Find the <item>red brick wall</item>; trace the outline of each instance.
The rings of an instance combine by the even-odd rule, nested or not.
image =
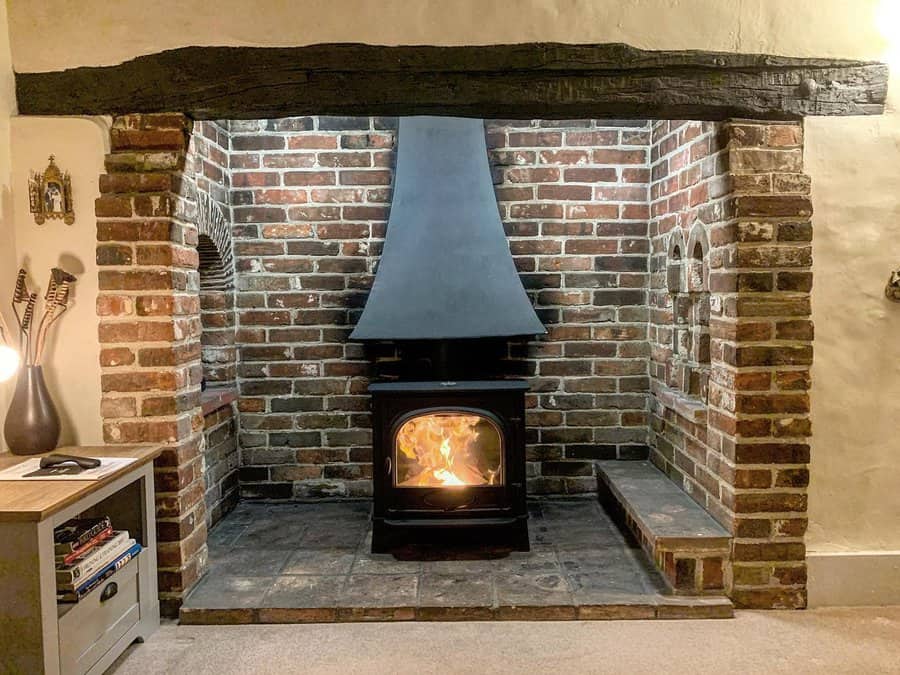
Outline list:
[[[692,335],[692,325],[705,324],[708,336],[708,310],[700,315],[698,303],[708,301],[700,289],[689,290],[687,280],[688,266],[692,265],[693,244],[702,230],[708,241],[720,243],[727,224],[731,194],[726,152],[722,145],[722,125],[706,122],[658,121],[653,123],[650,237],[652,244],[649,336],[652,353],[651,365],[652,387],[655,394],[651,405],[654,440],[651,456],[654,462],[697,501],[723,521],[722,498],[721,454],[714,449],[717,443],[709,441],[708,416],[717,414],[706,409],[710,358],[697,359],[699,330]],[[678,275],[680,293],[671,293],[673,267]],[[710,260],[719,254],[717,248],[707,252],[701,264],[709,267]],[[678,243],[681,261],[672,258],[673,241]],[[715,359],[710,367],[721,368],[720,360]],[[714,304],[722,299],[715,294],[710,300]]]
[[[361,345],[347,342],[348,329],[364,304],[385,233],[394,161],[395,121],[386,118],[322,118],[231,122],[231,195],[238,279],[242,485],[245,496],[277,498],[368,495],[371,491],[370,434],[365,389],[372,370]],[[488,122],[487,135],[500,209],[518,270],[551,334],[523,348],[514,344],[507,353],[514,372],[529,375],[535,392],[529,398],[529,489],[533,492],[591,492],[597,489],[592,459],[646,456],[647,359],[646,320],[649,125],[643,122],[611,123],[585,120],[562,122]]]
[[[205,121],[194,123],[187,155],[187,161],[179,191],[186,212],[198,227],[200,316],[203,329],[201,339],[204,382],[209,386],[235,387],[237,375],[237,349],[235,337],[236,327],[234,282],[234,263],[231,237],[230,206],[229,134],[226,123]]]
[[[726,572],[729,593],[740,607],[804,607],[806,602],[805,534],[809,451],[809,367],[812,359],[810,310],[811,268],[809,179],[802,172],[802,129],[801,125],[734,122],[718,125],[662,122],[654,124],[654,174],[651,231],[653,243],[650,338],[653,350],[653,460],[734,534],[730,568]],[[666,288],[669,240],[677,228],[692,227],[699,218],[709,239],[710,343],[711,363],[708,396],[681,386],[672,377],[672,295]]]
[[[812,327],[809,318],[811,213],[808,178],[802,174],[802,128],[795,124],[732,122],[720,126],[670,123],[643,125],[588,122],[520,123],[494,121],[487,126],[500,206],[516,263],[551,334],[526,346],[510,345],[505,357],[531,378],[529,469],[531,491],[593,491],[592,458],[641,456],[647,439],[654,445],[653,458],[735,534],[726,585],[738,605],[755,607],[797,607],[805,605],[805,529]],[[97,209],[103,428],[108,442],[157,442],[166,448],[156,465],[161,595],[165,610],[172,611],[206,566],[202,417],[198,401],[201,376],[196,207],[202,193],[227,195],[237,258],[242,475],[247,495],[282,498],[367,495],[371,485],[366,383],[372,367],[362,346],[347,341],[350,325],[362,307],[384,233],[393,158],[393,122],[367,118],[305,118],[220,125],[229,146],[227,172],[188,156],[189,122],[180,115],[126,115],[116,119]],[[708,246],[700,273],[684,273],[686,288],[709,292],[709,390],[683,375],[708,366],[690,349],[673,361],[667,235],[684,228]]]
[[[204,479],[207,527],[211,528],[238,503],[239,496],[239,482],[238,473],[240,457],[237,445],[237,418],[233,402],[223,406],[215,407],[204,415]]]
[[[201,375],[199,298],[197,292],[197,233],[181,194],[190,123],[183,115],[172,114],[122,116],[115,119],[111,134],[111,151],[106,160],[106,174],[100,176],[100,196],[96,202],[99,278],[97,309],[100,319],[102,411],[105,442],[114,443],[159,443],[165,448],[155,465],[160,600],[163,612],[170,614],[177,610],[183,593],[197,581],[206,567],[206,533],[203,470],[203,421],[199,405]]]
[[[723,293],[723,304],[711,322],[712,335],[721,341],[721,361],[728,366],[711,386],[710,397],[723,411],[718,426],[722,436],[722,452],[728,462],[723,502],[733,515],[733,598],[738,605],[757,607],[803,607],[806,602],[805,545],[810,425],[809,394],[813,331],[810,315],[812,212],[809,177],[803,174],[803,130],[801,124],[772,124],[736,122],[726,125],[728,159],[734,194],[729,244],[710,282]]]
[[[497,121],[487,123],[488,141],[501,213],[516,264],[549,335],[528,345],[526,369],[534,392],[527,398],[529,489],[531,493],[596,492],[593,459],[646,457],[648,380],[647,297],[649,243],[647,237],[650,127],[646,122],[572,120],[523,122]]]

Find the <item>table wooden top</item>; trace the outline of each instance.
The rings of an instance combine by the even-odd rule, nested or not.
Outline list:
[[[97,480],[48,480],[0,481],[0,522],[44,520],[94,491],[106,486],[120,477],[139,468],[157,457],[162,451],[162,447],[153,445],[137,446],[111,446],[63,447],[56,449],[56,453],[90,457],[133,457],[136,461]],[[0,456],[0,471],[29,459],[43,455],[19,456],[2,452]]]

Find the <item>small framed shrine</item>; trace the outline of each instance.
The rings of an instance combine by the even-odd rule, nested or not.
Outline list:
[[[75,218],[72,196],[71,179],[68,172],[62,172],[55,162],[55,157],[50,154],[48,167],[42,172],[32,172],[29,181],[29,194],[30,210],[37,224],[42,225],[49,219],[61,219],[68,225],[73,225]]]

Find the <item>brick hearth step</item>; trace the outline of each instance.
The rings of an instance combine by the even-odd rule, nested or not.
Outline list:
[[[598,461],[598,488],[600,500],[608,512],[632,533],[659,568],[674,592],[680,594],[721,594],[724,589],[724,573],[729,557],[731,537],[703,508],[652,464],[646,461],[613,461]]]

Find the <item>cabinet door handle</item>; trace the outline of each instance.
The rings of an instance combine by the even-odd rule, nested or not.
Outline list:
[[[115,596],[118,591],[118,587],[116,582],[111,582],[105,586],[101,593],[100,598],[101,603],[109,600]]]

